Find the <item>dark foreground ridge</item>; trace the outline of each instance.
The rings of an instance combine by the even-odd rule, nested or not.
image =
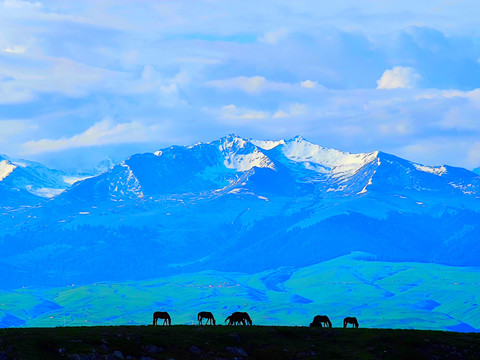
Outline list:
[[[50,328],[20,328],[0,329],[0,360],[11,359],[76,359],[80,360],[103,359],[139,359],[143,360],[160,359],[316,359],[471,359],[480,360],[480,334],[414,330],[322,328],[266,326],[236,327],[230,326],[201,326],[178,325],[169,327],[138,326],[80,327]]]

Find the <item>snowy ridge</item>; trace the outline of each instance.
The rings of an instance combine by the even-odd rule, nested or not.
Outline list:
[[[296,192],[312,192],[337,197],[363,195],[369,190],[379,190],[383,192],[400,181],[396,176],[402,176],[401,185],[419,190],[419,182],[423,183],[421,190],[443,189],[443,185],[448,185],[448,192],[452,188],[465,194],[473,194],[477,192],[479,179],[463,180],[463,175],[453,170],[439,182],[424,179],[419,172],[425,172],[440,176],[448,172],[445,166],[437,168],[416,164],[378,151],[356,154],[322,147],[297,136],[289,140],[258,140],[245,138],[231,134],[218,140],[206,143],[199,143],[189,146],[172,146],[158,150],[149,154],[136,154],[120,166],[127,168],[126,172],[109,170],[109,179],[111,196],[117,200],[121,198],[148,197],[161,194],[197,194],[202,198],[206,196],[219,196],[224,188],[230,191],[237,187],[248,189],[250,193],[257,195],[256,191],[266,192],[287,193],[291,196]],[[251,172],[253,168],[273,170],[273,172]],[[401,171],[392,178],[390,173]],[[463,188],[457,187],[451,184],[461,184]],[[385,160],[383,166],[380,157]]]
[[[378,155],[378,151],[370,153],[353,154],[332,149],[328,149],[311,143],[298,136],[283,145],[283,152],[288,159],[298,162],[304,162],[310,169],[312,163],[319,165],[324,168],[326,172],[330,172],[334,178],[345,178],[353,175],[361,168],[375,159]]]
[[[39,188],[35,188],[31,185],[26,185],[26,190],[35,195],[45,198],[52,198],[58,195],[64,191],[65,191],[65,189],[51,188],[45,188],[47,187]]]
[[[331,174],[332,177],[339,179],[344,179],[353,175],[361,168],[374,160],[378,156],[378,152],[353,154],[332,149],[328,149],[309,142],[300,136],[297,136],[290,140],[266,140],[244,139],[235,135],[230,135],[220,141],[219,149],[225,157],[224,163],[227,168],[242,172],[247,171],[254,167],[275,169],[274,163],[262,150],[271,150],[275,148],[281,148],[282,153],[290,160],[298,163],[302,163],[305,168],[324,174]]]
[[[4,160],[0,161],[0,181],[1,181],[11,174],[16,167],[17,167],[7,160]]]

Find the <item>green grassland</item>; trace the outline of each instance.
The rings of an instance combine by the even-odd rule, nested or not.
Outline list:
[[[156,359],[318,359],[407,359],[480,359],[480,334],[422,330],[326,328],[268,326],[206,326],[177,325],[168,327],[160,326],[61,327],[55,328],[18,328],[0,329],[0,360],[9,359]]]

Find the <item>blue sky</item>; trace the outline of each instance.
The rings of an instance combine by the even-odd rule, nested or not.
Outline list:
[[[477,23],[480,6],[477,0],[417,1],[404,0],[296,1],[277,0],[255,1],[206,0],[186,1],[33,1],[0,0],[0,152],[15,157],[40,161],[54,167],[90,167],[107,157],[118,160],[137,152],[151,151],[173,144],[184,145],[217,139],[231,132],[246,137],[265,139],[289,138],[300,135],[317,144],[352,152],[380,150],[428,165],[448,164],[472,169],[480,165],[480,28]]]

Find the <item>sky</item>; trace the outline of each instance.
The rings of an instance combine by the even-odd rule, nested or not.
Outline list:
[[[0,0],[0,154],[37,161],[59,169],[88,168],[107,158],[119,161],[135,153],[152,151],[175,144],[186,145],[218,139],[231,133],[247,138],[279,140],[299,135],[316,144],[349,152],[367,152],[379,150],[427,165],[447,164],[471,169],[480,166],[480,30],[478,19],[480,8],[479,0],[340,0],[336,1],[246,0],[198,0],[120,1],[116,0],[34,1]]]

